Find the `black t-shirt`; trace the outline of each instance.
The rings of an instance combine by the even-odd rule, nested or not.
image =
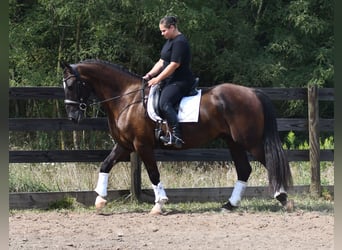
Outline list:
[[[186,38],[182,33],[173,39],[169,39],[164,45],[161,51],[161,57],[164,61],[163,70],[171,62],[175,62],[180,63],[180,66],[176,69],[174,73],[165,80],[170,81],[182,81],[193,82],[193,75],[190,68],[191,54],[190,47],[188,42]]]

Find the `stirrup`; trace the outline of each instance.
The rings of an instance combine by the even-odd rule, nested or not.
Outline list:
[[[163,142],[165,146],[172,146],[172,145],[176,147],[177,148],[181,148],[184,143],[184,141],[180,138],[174,135],[173,135],[169,132],[168,131],[167,135],[159,137],[161,138],[159,139]]]

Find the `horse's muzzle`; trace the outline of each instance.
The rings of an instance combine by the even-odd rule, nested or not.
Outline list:
[[[79,110],[76,111],[67,113],[69,114],[68,115],[69,120],[73,121],[73,122],[78,124],[82,119],[83,121],[84,115],[83,111]]]

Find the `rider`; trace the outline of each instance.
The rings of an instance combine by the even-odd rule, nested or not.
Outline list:
[[[178,148],[181,148],[184,142],[182,139],[180,127],[175,107],[190,90],[194,81],[194,78],[190,68],[191,54],[189,43],[184,35],[178,30],[176,17],[172,16],[166,16],[160,20],[159,27],[162,35],[167,40],[161,51],[161,57],[147,74],[143,78],[148,81],[148,85],[151,86],[160,83],[162,84],[162,89],[160,97],[159,107],[161,114],[166,120],[168,125],[172,131],[165,136],[160,137],[161,141],[166,145],[173,145]]]

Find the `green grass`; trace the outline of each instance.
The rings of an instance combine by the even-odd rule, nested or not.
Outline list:
[[[9,164],[9,192],[38,192],[61,191],[84,191],[93,190],[96,184],[99,170],[97,164],[70,163],[66,164],[54,163],[50,164]],[[236,181],[235,165],[225,162],[208,163],[204,162],[158,162],[162,181],[165,188],[233,187]],[[324,189],[321,198],[315,198],[308,195],[289,197],[295,201],[297,211],[317,211],[333,213],[334,196]],[[275,199],[253,198],[244,198],[237,212],[283,212],[280,204]],[[219,212],[222,204],[215,202],[200,203],[194,202],[187,203],[169,203],[165,205],[166,213]],[[136,202],[123,198],[119,200],[109,202],[105,208],[105,212],[112,213],[149,212],[153,204]],[[108,189],[121,190],[130,189],[130,163],[119,163],[113,169],[110,175]],[[310,173],[310,167],[308,162],[291,163],[291,168],[295,185],[309,185],[311,180]],[[93,207],[88,208],[78,203],[71,197],[66,197],[49,205],[52,210],[61,210],[94,211]],[[268,186],[267,173],[264,167],[257,163],[252,163],[252,173],[248,183],[249,186]],[[322,162],[321,167],[321,185],[334,185],[334,162]],[[152,187],[145,169],[142,168],[142,189]]]
[[[217,202],[184,202],[180,203],[168,203],[164,206],[167,213],[191,213],[214,212],[220,212],[223,203]],[[297,196],[291,196],[288,198],[294,200],[295,204],[295,211],[317,211],[327,213],[334,213],[334,204],[333,200],[328,200],[323,197],[321,198],[314,198],[308,195]],[[276,199],[268,198],[243,198],[239,207],[235,212],[284,212],[283,208]],[[116,200],[108,203],[105,208],[105,212],[149,212],[153,205],[149,203],[142,203],[126,200]]]
[[[323,197],[319,198],[314,198],[309,195],[296,195],[288,197],[293,200],[294,200],[295,206],[294,212],[300,213],[313,211],[328,214],[334,214],[334,201]],[[185,202],[181,203],[166,203],[164,209],[166,214],[183,213],[217,213],[221,212],[222,203],[218,202],[206,202],[202,203],[198,202]],[[263,212],[284,213],[283,209],[277,200],[269,198],[244,198],[241,202],[240,207],[233,212],[240,213],[259,213]],[[149,213],[153,205],[151,203],[132,201],[129,199],[122,199],[108,202],[102,212],[103,214],[124,213]],[[65,198],[50,205],[49,209],[44,209],[47,211],[60,211],[95,212],[94,206],[87,207],[77,202],[75,198],[65,197]],[[10,210],[11,215],[20,212],[17,210]],[[44,211],[45,210],[36,210],[37,211]],[[35,211],[34,209],[30,211]]]
[[[69,191],[80,191],[93,190],[96,185],[99,171],[97,164],[72,163],[63,164],[61,163],[44,163],[40,164],[9,164],[9,192],[28,192]],[[158,162],[161,178],[165,188],[190,188],[213,187],[233,187],[237,178],[234,165],[226,162],[216,162],[212,163],[204,162]],[[120,163],[113,167],[109,178],[108,189],[121,190],[130,188],[130,163]],[[297,162],[290,164],[294,181],[294,185],[309,185],[311,180],[310,167],[308,162]],[[266,169],[260,164],[252,162],[252,173],[248,182],[248,186],[267,186],[268,184]],[[333,162],[321,162],[321,181],[322,185],[334,185],[334,166]],[[143,167],[142,172],[142,188],[151,188],[151,184],[145,169]]]

